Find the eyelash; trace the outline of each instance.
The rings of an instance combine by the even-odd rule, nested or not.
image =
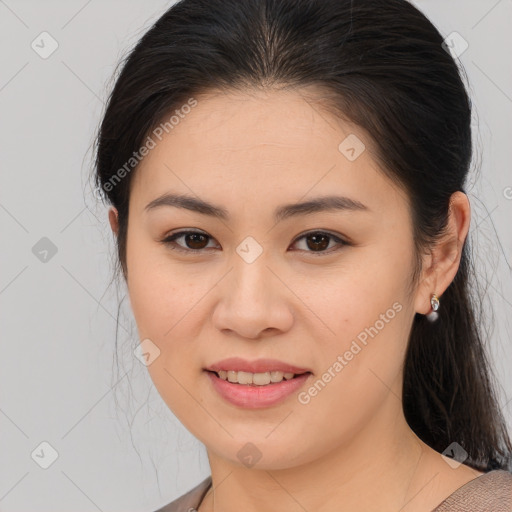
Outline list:
[[[181,247],[174,241],[177,239],[190,234],[199,234],[204,236],[211,240],[214,238],[201,231],[178,231],[162,240],[161,242],[172,250],[174,250],[185,253],[194,253],[198,254],[204,251],[206,249],[193,249]],[[343,249],[343,247],[352,245],[352,244],[331,233],[323,231],[310,231],[301,235],[295,239],[292,245],[304,238],[311,235],[325,235],[342,246],[333,250],[332,249],[320,251],[301,250],[304,252],[311,253],[314,257],[319,256],[328,255]]]

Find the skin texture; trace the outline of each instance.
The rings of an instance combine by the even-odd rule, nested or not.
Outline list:
[[[434,292],[440,297],[456,275],[463,242],[469,229],[470,209],[467,197],[458,191],[452,198],[448,235],[423,259],[422,276],[410,293],[414,258],[411,220],[408,197],[385,177],[372,155],[372,142],[366,132],[329,114],[312,100],[312,89],[236,92],[213,92],[197,97],[198,103],[146,156],[133,176],[127,239],[127,282],[130,300],[141,340],[149,338],[161,353],[147,368],[157,389],[174,414],[207,448],[214,488],[203,500],[199,511],[271,510],[333,512],[342,509],[364,511],[429,511],[460,486],[482,474],[462,464],[455,470],[411,431],[403,416],[401,399],[402,365],[414,314],[430,312],[430,294]],[[306,389],[318,379],[368,326],[372,326],[397,302],[402,307],[321,391],[306,404],[299,403],[295,393],[278,405],[252,411],[229,404],[215,392],[203,368],[226,357],[237,356],[250,360],[268,356],[312,370]],[[369,212],[329,211],[275,222],[272,215],[276,207],[334,193],[365,203]],[[147,203],[166,192],[189,194],[227,209],[231,218],[225,221],[189,210],[166,206],[144,212]],[[183,236],[173,243],[179,247],[203,247],[200,253],[182,253],[160,242],[171,233],[185,229],[204,232],[209,238],[193,242]],[[352,162],[337,147],[351,133],[365,143],[367,149]],[[250,265],[235,250],[248,235],[255,239],[264,252]],[[352,243],[343,247],[330,237],[321,249],[302,235],[322,229]],[[250,441],[262,454],[256,466],[246,468],[236,453]],[[108,214],[113,231],[117,234],[117,212],[113,207]]]

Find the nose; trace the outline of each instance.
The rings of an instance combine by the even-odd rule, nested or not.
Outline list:
[[[290,297],[294,296],[285,285],[282,277],[276,269],[270,267],[267,260],[262,255],[251,264],[238,257],[234,258],[233,267],[227,276],[218,284],[220,296],[213,314],[213,321],[216,328],[227,333],[232,333],[244,338],[257,339],[285,332],[291,328],[294,319]]]

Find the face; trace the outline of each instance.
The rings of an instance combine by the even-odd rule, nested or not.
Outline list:
[[[311,100],[303,91],[217,93],[197,97],[197,104],[157,141],[133,176],[127,235],[127,282],[130,300],[140,337],[149,353],[148,370],[162,398],[187,429],[218,456],[241,466],[248,456],[257,457],[260,468],[280,469],[310,462],[351,441],[363,430],[384,426],[401,411],[401,368],[415,309],[414,298],[409,289],[414,260],[411,219],[407,197],[386,178],[372,156],[372,142],[362,129],[338,120]],[[205,369],[233,356],[251,362],[267,358],[289,365],[310,373],[262,386],[225,382]],[[146,207],[166,194],[183,195],[212,204],[217,210],[162,202]],[[329,196],[349,198],[323,206],[292,207]],[[254,373],[265,373],[265,363]],[[254,377],[261,383],[267,375]],[[231,370],[240,370],[232,361]],[[235,374],[242,379],[254,376]]]

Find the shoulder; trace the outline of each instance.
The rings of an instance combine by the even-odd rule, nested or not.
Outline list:
[[[465,484],[454,492],[431,512],[487,512],[491,510],[495,512],[512,512],[512,473],[504,470],[493,470],[478,477]],[[193,488],[172,502],[157,510],[156,512],[195,512],[199,504],[211,485],[211,475]]]
[[[497,512],[512,512],[512,473],[504,470],[492,470],[470,481],[458,489],[449,496],[439,505],[431,512],[486,512],[490,511]]]
[[[193,488],[172,502],[157,510],[156,512],[195,512],[199,504],[209,488],[211,484],[211,476],[209,476]]]

